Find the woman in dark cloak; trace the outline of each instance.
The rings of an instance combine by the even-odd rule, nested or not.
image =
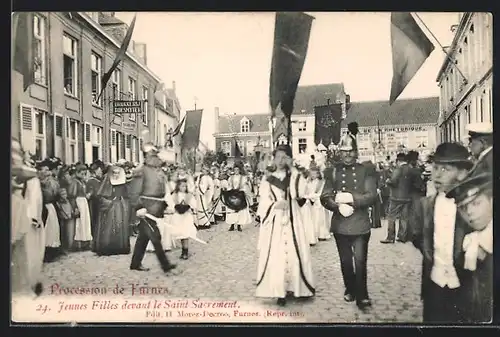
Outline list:
[[[130,254],[129,215],[130,209],[127,194],[125,171],[121,168],[113,165],[109,170],[100,187],[97,192],[97,196],[99,200],[99,212],[95,243],[95,251],[97,255],[104,256],[126,254]]]

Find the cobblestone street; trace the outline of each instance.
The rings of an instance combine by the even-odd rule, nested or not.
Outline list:
[[[198,235],[202,239],[208,241],[208,245],[190,242],[190,259],[186,261],[179,259],[180,247],[167,254],[178,266],[178,275],[166,275],[162,273],[153,253],[147,253],[143,265],[152,268],[149,272],[129,271],[130,255],[126,256],[97,257],[92,252],[73,253],[59,261],[45,265],[46,285],[45,295],[50,295],[51,285],[58,284],[62,287],[105,287],[110,288],[118,284],[126,288],[136,284],[168,288],[168,295],[156,295],[157,298],[192,298],[247,301],[269,309],[277,309],[276,300],[254,299],[257,252],[258,227],[252,226],[245,228],[243,232],[228,232],[226,224],[220,224],[208,230],[200,231]],[[317,294],[315,298],[304,302],[292,301],[288,304],[288,309],[304,312],[306,322],[358,323],[373,322],[421,322],[420,281],[421,258],[419,252],[410,244],[383,245],[379,241],[384,238],[386,231],[385,227],[372,230],[368,261],[368,287],[374,306],[366,312],[359,311],[354,303],[347,303],[342,299],[344,290],[337,250],[333,239],[319,244],[312,248]]]

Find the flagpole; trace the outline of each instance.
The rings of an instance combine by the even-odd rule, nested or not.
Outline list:
[[[446,50],[429,28],[416,12],[412,13],[422,24],[427,30],[437,43],[440,47],[441,49],[448,59],[453,65],[463,78],[465,84],[469,82],[468,81],[466,77],[463,73],[458,67],[455,63],[454,61]]]

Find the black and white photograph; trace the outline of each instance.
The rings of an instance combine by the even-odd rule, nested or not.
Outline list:
[[[11,65],[11,249],[10,254],[11,324],[58,323],[149,323],[370,324],[473,325],[493,322],[493,14],[485,12],[342,12],[12,12]]]

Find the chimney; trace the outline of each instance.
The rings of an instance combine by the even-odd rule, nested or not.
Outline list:
[[[219,131],[219,116],[220,112],[219,111],[219,107],[215,107],[214,110],[214,121],[215,119],[214,133],[218,133]]]
[[[141,43],[137,42],[134,41],[134,51],[135,55],[137,55],[144,64],[145,65],[147,65],[147,46],[145,43]]]
[[[172,81],[172,88],[175,94],[176,90],[176,82],[174,81]]]

